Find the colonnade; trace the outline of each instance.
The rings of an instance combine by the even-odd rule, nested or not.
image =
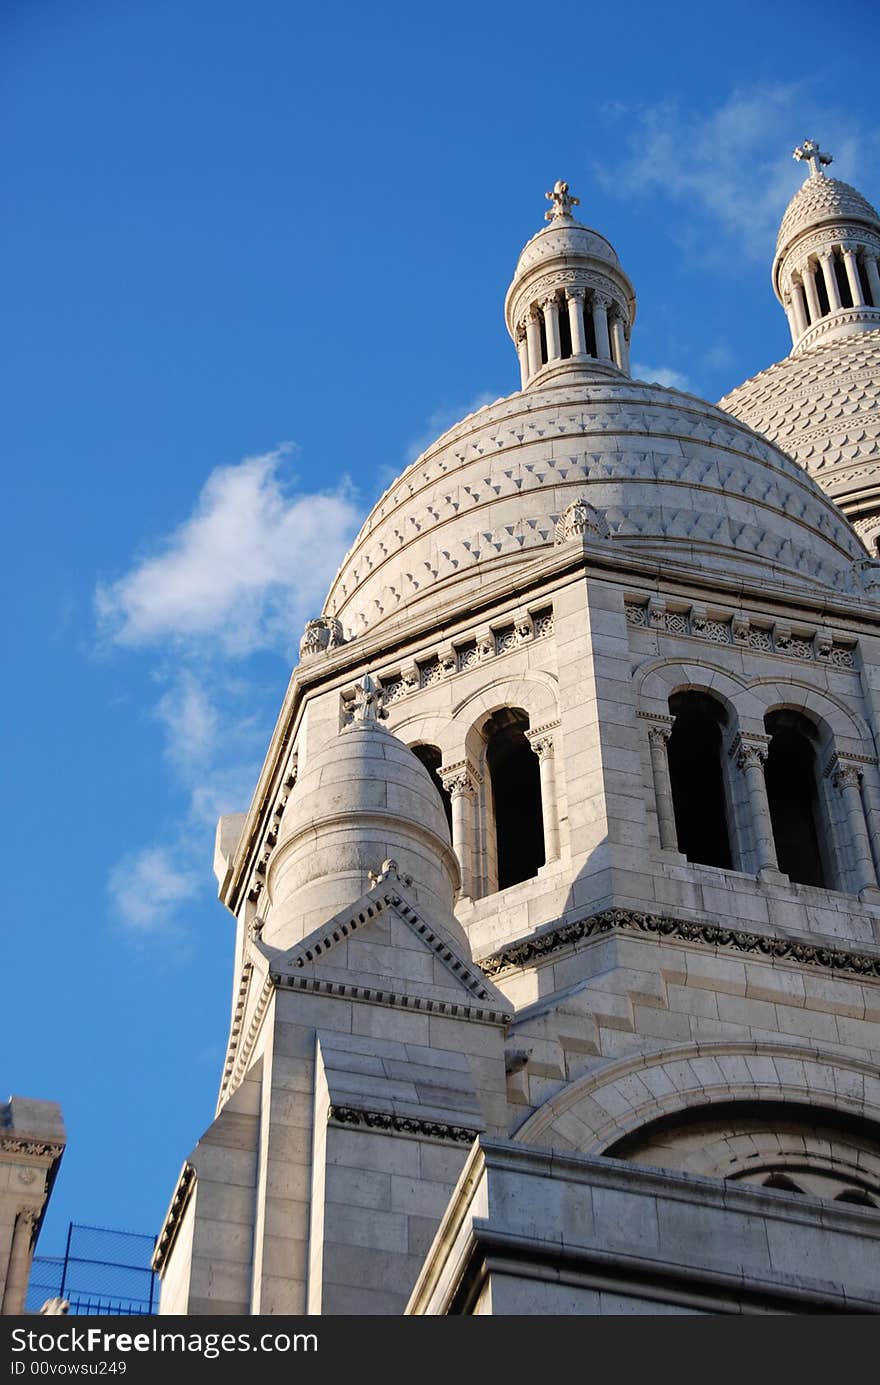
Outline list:
[[[837,272],[837,263],[842,263],[852,307],[880,307],[880,256],[863,250],[860,255],[857,247],[843,244],[838,247],[828,247],[806,261],[791,277],[785,305],[794,343],[817,321],[844,308]],[[820,296],[820,283],[829,307],[824,310]],[[865,284],[859,271],[860,260],[864,271]]]
[[[523,388],[544,365],[572,357],[590,356],[629,372],[629,346],[624,313],[620,305],[610,298],[580,285],[550,294],[532,304],[517,328],[516,340]]]

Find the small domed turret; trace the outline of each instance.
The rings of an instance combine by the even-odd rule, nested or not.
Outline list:
[[[782,218],[772,270],[774,291],[788,314],[793,344],[792,355],[817,345],[880,328],[880,216],[855,187],[826,175],[822,168],[832,162],[832,156],[822,151],[816,141],[808,140],[794,151],[794,157],[809,163],[809,176],[791,201]]]
[[[582,379],[585,375],[629,373],[629,335],[635,316],[635,294],[612,246],[602,235],[575,220],[570,211],[580,200],[570,195],[568,184],[560,180],[546,196],[554,206],[545,214],[549,225],[529,240],[519,258],[505,304],[506,325],[518,349],[523,387],[573,372],[573,378]]]
[[[290,947],[320,923],[352,904],[370,889],[386,863],[393,862],[401,876],[411,876],[415,893],[428,916],[441,922],[450,932],[458,930],[451,910],[460,879],[443,804],[427,770],[408,747],[380,724],[379,694],[368,675],[360,683],[355,705],[355,719],[307,762],[289,799],[266,883],[268,906],[262,938],[276,947]]]

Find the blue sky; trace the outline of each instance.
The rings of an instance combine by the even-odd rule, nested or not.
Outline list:
[[[475,406],[518,387],[517,359],[503,324],[503,297],[522,243],[542,226],[545,190],[564,177],[581,200],[579,216],[611,238],[639,296],[632,357],[639,373],[714,398],[787,352],[787,325],[768,283],[776,226],[803,173],[790,151],[811,136],[836,156],[831,171],[880,200],[875,8],[866,2],[704,5],[467,3],[311,6],[292,0],[6,0],[0,19],[5,167],[0,187],[4,274],[3,563],[7,570],[7,671],[3,685],[7,949],[5,1091],[61,1102],[70,1141],[38,1249],[57,1253],[69,1219],[151,1233],[159,1228],[182,1161],[212,1116],[230,1012],[233,923],[216,901],[211,862],[216,815],[246,808],[306,618],[319,613],[325,589],[360,520],[394,475],[441,430]]]

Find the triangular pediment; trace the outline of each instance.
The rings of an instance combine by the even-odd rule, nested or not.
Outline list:
[[[401,880],[380,882],[347,909],[340,912],[289,949],[272,953],[269,958],[271,979],[284,987],[327,990],[385,1003],[504,1022],[511,1018],[511,1005],[467,955],[451,931],[426,914]],[[270,950],[260,947],[265,956]]]

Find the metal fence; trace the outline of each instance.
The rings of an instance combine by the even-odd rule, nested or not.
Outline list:
[[[70,1223],[64,1256],[34,1256],[24,1312],[37,1313],[47,1298],[60,1297],[69,1300],[71,1315],[152,1315],[158,1311],[158,1279],[149,1266],[156,1238],[147,1235]]]

